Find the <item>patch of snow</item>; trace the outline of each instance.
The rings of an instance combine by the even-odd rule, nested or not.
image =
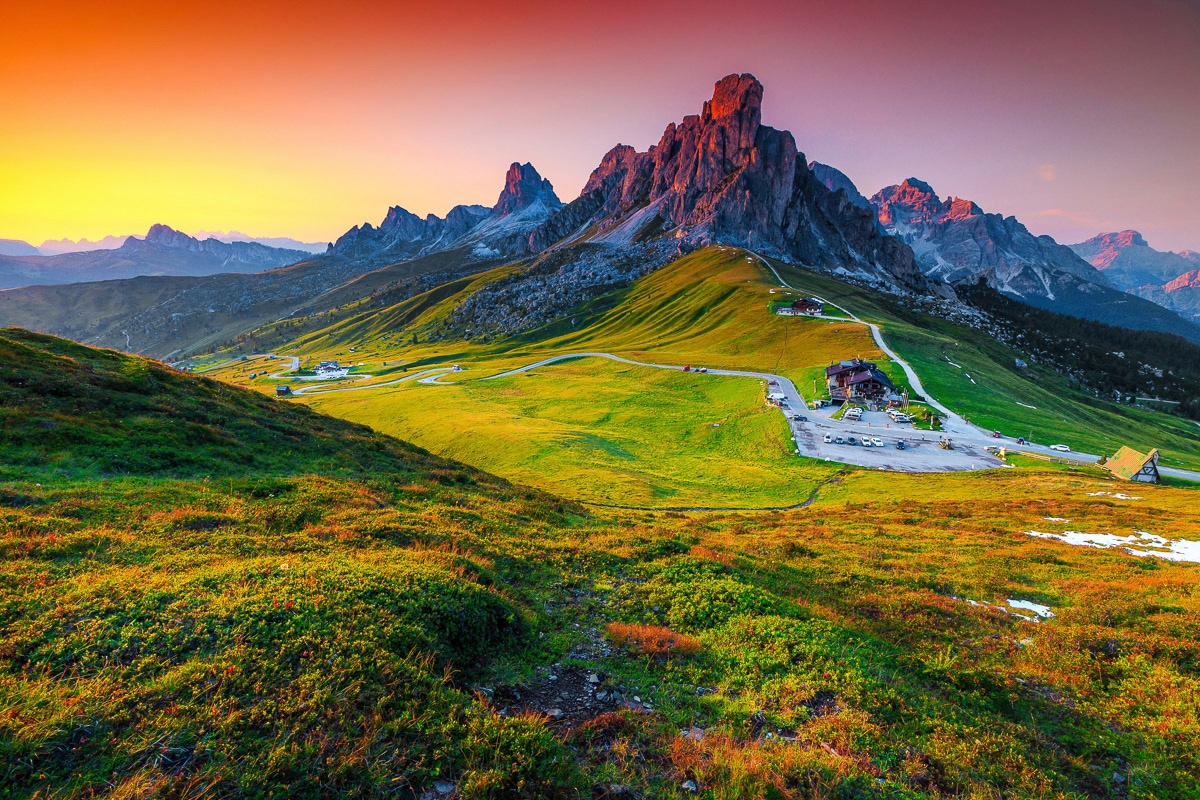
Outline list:
[[[1017,609],[1021,609],[1031,611],[1039,618],[1052,618],[1056,616],[1051,610],[1049,606],[1035,603],[1030,601],[1016,600],[1008,597],[1007,602],[1010,607]]]
[[[961,369],[963,368],[959,365],[953,362],[948,358],[946,358],[947,363],[957,368]]]
[[[1014,401],[1019,405],[1030,409],[1037,410],[1035,406],[1020,402],[1021,401]]]
[[[1048,521],[1062,523],[1069,523],[1070,519],[1055,517],[1044,517],[1043,520]]]
[[[1120,492],[1098,491],[1096,492],[1087,493],[1087,496],[1094,497],[1106,496],[1122,500],[1130,500],[1134,501],[1144,499],[1139,496],[1131,496]]]
[[[1160,536],[1137,530],[1130,536],[1072,531],[1067,531],[1060,533],[1048,533],[1032,530],[1024,532],[1029,536],[1060,541],[1068,544],[1103,549],[1119,548],[1136,557],[1155,557],[1173,561],[1200,563],[1200,541],[1182,540],[1169,540]]]

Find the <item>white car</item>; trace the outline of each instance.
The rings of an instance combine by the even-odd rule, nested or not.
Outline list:
[[[1070,452],[1071,448],[1063,444],[1050,445],[1050,449],[1057,451],[1066,452]]]
[[[871,442],[875,447],[885,447],[884,442],[880,438],[876,437],[872,437]]]
[[[823,436],[823,442],[829,444],[827,443],[832,443],[832,439],[831,435],[827,434]]]

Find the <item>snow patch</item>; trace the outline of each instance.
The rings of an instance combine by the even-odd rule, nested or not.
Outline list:
[[[1027,601],[1008,598],[1006,602],[1011,607],[1015,609],[1032,611],[1038,618],[1052,618],[1056,616],[1052,611],[1049,606]]]
[[[1024,403],[1019,401],[1015,401],[1017,405],[1028,408],[1034,410],[1038,410],[1035,406]]]
[[[1060,541],[1070,545],[1106,549],[1118,548],[1135,557],[1155,557],[1173,561],[1200,563],[1200,541],[1182,540],[1169,540],[1160,536],[1137,530],[1131,536],[1073,531],[1065,531],[1061,533],[1048,533],[1031,530],[1025,532],[1027,536]]]
[[[1116,499],[1133,501],[1142,500],[1143,498],[1139,496],[1131,496],[1120,492],[1099,491],[1095,492],[1087,493],[1087,496],[1092,497],[1097,497],[1104,496],[1111,497]]]
[[[1060,523],[1068,523],[1071,521],[1067,518],[1051,517],[1044,517],[1043,520]]]

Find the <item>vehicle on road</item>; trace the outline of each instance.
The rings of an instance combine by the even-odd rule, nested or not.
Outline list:
[[[808,417],[798,414],[794,414],[791,418],[795,421],[802,422],[808,422]]]
[[[847,444],[852,445],[857,445],[858,443],[857,438],[851,436],[846,439]]]
[[[690,372],[692,368],[691,367],[690,365],[686,365],[682,368],[684,372]]]
[[[1050,445],[1050,449],[1057,451],[1064,452],[1070,452],[1071,448],[1063,444]]]
[[[835,438],[835,442],[840,445],[845,443],[843,437],[839,436]]]
[[[992,433],[992,437],[995,438],[1002,438],[1002,434],[998,431],[993,431]]]
[[[708,368],[706,367],[702,367],[697,370],[701,373],[708,373]]]
[[[861,443],[863,447],[873,447],[872,443],[870,439],[866,437],[861,438]]]
[[[906,446],[903,440],[898,440],[896,443],[896,449],[901,450],[905,450]]]
[[[832,438],[829,434],[825,434],[823,438],[823,443],[832,443]]]
[[[871,442],[875,447],[885,447],[884,443],[881,438],[876,437],[872,437]]]

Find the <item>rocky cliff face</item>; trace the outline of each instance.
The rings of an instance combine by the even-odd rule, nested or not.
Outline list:
[[[846,175],[836,168],[812,160],[807,166],[818,180],[833,192],[842,191],[854,205],[867,209],[871,209],[870,201],[860,193],[856,186]]]
[[[1195,270],[1200,261],[1190,250],[1179,253],[1154,250],[1137,230],[1125,230],[1118,232],[1102,233],[1086,241],[1069,246],[1074,252],[1100,270],[1119,288],[1129,290],[1148,285],[1162,286],[1189,271]]]
[[[554,215],[530,237],[530,248],[545,246],[553,237],[595,226],[594,242],[628,246],[644,230],[654,225],[673,230],[678,238],[694,245],[716,242],[744,246],[820,268],[844,271],[914,291],[927,291],[931,286],[914,263],[911,250],[877,230],[873,214],[844,193],[834,192],[809,169],[791,134],[761,124],[762,85],[751,74],[730,75],[716,83],[712,99],[704,103],[701,113],[668,125],[659,143],[642,154],[623,144],[607,153],[588,181],[580,198]]]
[[[1097,270],[1048,236],[1034,236],[1016,218],[986,213],[974,202],[958,198],[940,199],[929,184],[912,177],[901,183],[881,190],[871,200],[883,229],[909,244],[924,274],[949,282],[985,280],[996,289],[1025,298],[1036,297],[1053,300],[1060,289],[1082,281],[1107,288],[1110,284]]]

